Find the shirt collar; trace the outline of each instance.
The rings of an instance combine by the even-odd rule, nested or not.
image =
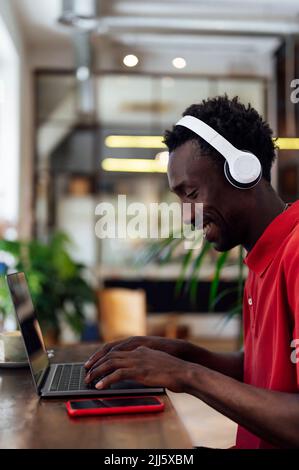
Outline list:
[[[245,258],[244,262],[248,267],[251,270],[261,277],[271,263],[277,251],[291,231],[299,222],[299,201],[294,202],[296,203],[291,204],[289,208],[274,219],[266,228],[260,237]]]

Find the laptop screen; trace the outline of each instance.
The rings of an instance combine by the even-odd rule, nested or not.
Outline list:
[[[32,373],[35,381],[36,387],[38,388],[43,375],[49,365],[49,359],[45,347],[40,326],[36,316],[34,308],[28,286],[24,273],[17,273],[6,276],[15,311],[24,341],[28,356]]]

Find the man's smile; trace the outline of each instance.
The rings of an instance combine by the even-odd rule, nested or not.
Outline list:
[[[210,242],[216,242],[219,236],[219,229],[217,225],[213,222],[211,221],[209,221],[203,224],[203,234],[205,239]]]

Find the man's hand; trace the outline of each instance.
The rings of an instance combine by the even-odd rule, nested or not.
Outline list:
[[[85,364],[86,369],[90,369],[96,367],[99,361],[111,351],[131,351],[141,346],[144,346],[151,349],[162,351],[174,356],[179,357],[183,354],[183,352],[186,342],[181,340],[169,339],[159,337],[149,336],[136,336],[123,340],[109,343],[99,350],[95,352]]]
[[[98,389],[108,388],[111,384],[124,380],[135,380],[144,385],[155,387],[164,387],[175,392],[183,392],[183,385],[186,372],[191,365],[184,361],[174,357],[164,352],[158,351],[141,346],[131,351],[111,351],[97,361],[94,367],[89,370],[85,380],[87,384],[99,380],[95,387]]]

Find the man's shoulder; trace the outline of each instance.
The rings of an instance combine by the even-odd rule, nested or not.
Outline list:
[[[291,271],[295,270],[299,272],[299,224],[296,224],[286,241],[281,255],[285,270],[293,269]]]
[[[297,223],[290,233],[287,239],[285,244],[284,251],[287,254],[291,254],[295,255],[297,252],[299,255],[299,223]]]

